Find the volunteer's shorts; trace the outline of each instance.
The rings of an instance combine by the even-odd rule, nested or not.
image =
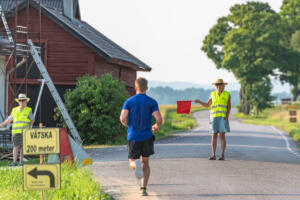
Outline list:
[[[13,134],[12,136],[12,140],[13,146],[22,146],[23,140],[22,134]]]

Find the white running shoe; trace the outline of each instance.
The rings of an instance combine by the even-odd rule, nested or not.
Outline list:
[[[141,161],[142,160],[139,159],[135,160],[135,175],[137,179],[141,179],[143,176],[143,172],[142,168]]]

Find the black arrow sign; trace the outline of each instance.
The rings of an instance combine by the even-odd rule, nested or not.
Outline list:
[[[54,173],[52,173],[49,171],[39,171],[38,172],[37,167],[35,168],[29,172],[27,173],[30,175],[36,179],[37,179],[38,176],[49,176],[50,180],[50,187],[53,188],[55,187],[55,178],[53,174]]]

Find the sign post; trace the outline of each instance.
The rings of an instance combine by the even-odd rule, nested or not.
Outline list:
[[[289,112],[290,120],[291,123],[296,123],[297,121],[297,112],[296,107],[295,109],[291,109]]]
[[[43,164],[43,155],[48,154],[60,154],[60,135],[59,128],[41,128],[43,124],[40,124],[40,128],[36,129],[25,129],[23,132],[23,149],[24,155],[40,155],[40,164],[34,165],[27,165],[27,164],[23,166],[23,176],[24,180],[23,185],[24,190],[41,190],[41,199],[43,200],[43,190],[56,189],[60,189],[60,178],[61,180],[60,164]]]
[[[297,109],[296,105],[288,105],[284,106],[289,110],[289,122],[292,123],[296,123],[297,121]]]
[[[41,153],[40,158],[40,164],[43,164],[43,156]],[[41,200],[44,200],[43,190],[41,190]],[[42,128],[42,123],[40,123],[39,126],[39,128]]]

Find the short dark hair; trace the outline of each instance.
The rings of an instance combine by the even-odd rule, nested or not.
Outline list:
[[[141,92],[145,92],[148,88],[148,81],[144,78],[140,77],[135,80],[135,85]]]

